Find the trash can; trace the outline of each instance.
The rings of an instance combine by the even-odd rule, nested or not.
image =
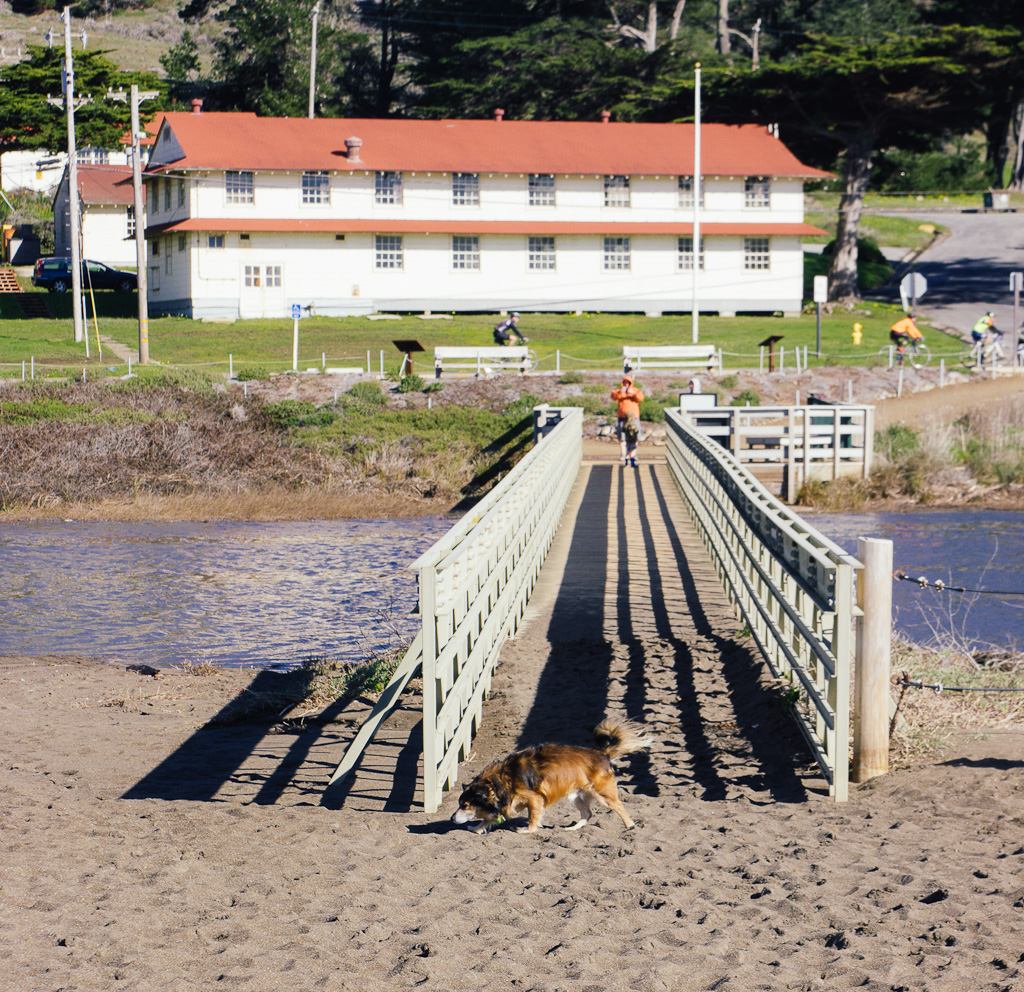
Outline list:
[[[1000,210],[1007,211],[1010,207],[1010,195],[1008,191],[988,191],[983,194],[983,202],[985,210]]]

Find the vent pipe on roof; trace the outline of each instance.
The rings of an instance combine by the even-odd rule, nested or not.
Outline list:
[[[347,152],[347,157],[350,162],[361,162],[360,149],[363,143],[359,137],[351,137],[344,140]]]
[[[190,102],[193,114],[202,114],[203,99],[201,98],[193,98]]]
[[[498,122],[502,121],[505,113],[504,109],[500,108],[496,108],[494,111],[494,121]]]
[[[600,112],[601,122],[604,123],[609,123],[611,115],[611,112],[607,110],[603,110]]]

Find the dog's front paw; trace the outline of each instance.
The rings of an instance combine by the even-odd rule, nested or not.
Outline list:
[[[521,834],[537,832],[539,827],[536,825],[528,825],[524,827],[522,826],[516,828],[516,832]]]

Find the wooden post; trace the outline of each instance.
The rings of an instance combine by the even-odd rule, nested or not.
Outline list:
[[[892,581],[893,541],[871,538],[858,538],[858,557],[864,566],[857,582],[857,601],[863,615],[857,620],[854,717],[854,736],[852,780],[859,783],[888,772],[890,659],[892,619]]]

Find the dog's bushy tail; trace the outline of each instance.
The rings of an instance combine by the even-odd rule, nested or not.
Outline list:
[[[650,747],[653,742],[645,734],[638,724],[616,717],[607,717],[594,729],[594,736],[598,749],[602,751],[613,761],[628,754]]]

